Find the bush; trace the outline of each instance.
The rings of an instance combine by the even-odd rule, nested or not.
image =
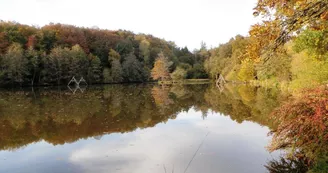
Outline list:
[[[174,80],[182,80],[186,78],[187,76],[187,71],[182,68],[178,67],[172,74],[171,72],[171,78]]]

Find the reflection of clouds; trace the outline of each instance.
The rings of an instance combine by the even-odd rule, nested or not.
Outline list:
[[[81,172],[80,168],[70,164],[66,159],[70,151],[78,145],[84,144],[85,141],[80,141],[79,143],[60,145],[54,146],[44,141],[40,141],[42,142],[34,143],[29,145],[24,148],[19,149],[14,152],[8,151],[0,151],[0,172],[9,173],[34,173],[39,172],[56,173],[60,172],[62,173],[66,172],[73,173],[77,173]]]
[[[196,112],[192,109],[188,112],[182,112],[176,120],[171,120],[164,124],[159,124],[155,127],[137,131],[125,134],[104,136],[100,141],[92,141],[72,152],[69,159],[75,166],[80,167],[87,172],[108,172],[147,173],[164,172],[163,164],[165,165],[167,172],[171,172],[174,165],[174,172],[183,172],[188,163],[201,142],[204,138],[207,132],[211,132],[205,141],[188,170],[189,173],[196,172],[221,172],[229,173],[234,172],[238,173],[247,172],[266,172],[263,166],[271,157],[265,149],[269,139],[267,136],[268,129],[254,123],[246,122],[239,124],[231,120],[227,117],[216,114],[210,114],[206,120],[201,120],[201,112]]]
[[[89,144],[73,152],[70,159],[74,164],[78,164],[86,170],[98,172],[138,172],[142,173],[148,171],[163,172],[163,165],[165,165],[168,170],[171,169],[173,164],[175,165],[175,170],[183,170],[184,162],[179,163],[179,160],[185,161],[191,157],[194,147],[187,146],[185,149],[183,144],[193,144],[197,139],[191,139],[181,127],[181,132],[176,128],[167,128],[163,124],[150,130],[139,130],[136,132],[124,135],[117,140],[111,140],[105,137],[106,142],[101,141],[93,144]]]

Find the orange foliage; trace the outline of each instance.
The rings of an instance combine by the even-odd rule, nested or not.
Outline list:
[[[166,79],[170,77],[168,70],[168,63],[165,56],[164,57],[163,53],[160,53],[159,56],[155,62],[154,67],[151,72],[151,75],[154,80],[160,79],[161,80]]]
[[[261,55],[263,50],[271,44],[278,36],[280,32],[279,26],[278,28],[279,22],[277,21],[265,21],[261,24],[254,24],[249,32],[250,36],[250,40],[249,44],[246,49],[246,54],[249,58],[254,60],[259,59]]]
[[[314,89],[304,91],[305,94],[301,97],[295,100],[284,105],[277,110],[272,114],[272,118],[281,123],[273,136],[273,140],[270,149],[274,150],[287,147],[292,147],[306,149],[310,151],[319,151],[323,147],[327,147],[328,139],[328,87],[325,86]]]
[[[155,86],[152,90],[152,92],[151,92],[156,104],[156,105],[165,107],[166,106],[172,104],[173,104],[173,100],[169,98],[169,94],[170,88],[164,87],[166,86],[159,87]]]

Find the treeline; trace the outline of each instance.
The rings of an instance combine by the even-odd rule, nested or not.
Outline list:
[[[267,50],[263,48],[259,57],[255,59],[251,58],[248,50],[252,40],[251,37],[244,37],[239,35],[229,41],[228,43],[222,44],[217,48],[210,50],[211,56],[206,60],[204,65],[206,70],[212,78],[215,78],[217,74],[222,74],[227,80],[232,81],[248,82],[251,81],[264,85],[284,85],[294,89],[315,87],[328,82],[328,30],[324,30],[320,31],[316,30],[306,29],[292,40],[281,47],[277,51]]]
[[[152,80],[150,72],[158,55],[162,53],[171,64],[168,70],[170,74],[178,67],[182,67],[186,72],[185,78],[206,78],[207,75],[203,67],[203,63],[205,59],[204,51],[204,47],[192,53],[186,48],[179,48],[173,42],[169,42],[149,35],[141,34],[135,34],[131,32],[121,30],[117,31],[103,30],[96,28],[84,28],[60,24],[50,24],[40,28],[32,26],[24,25],[17,23],[0,21],[0,85],[55,85],[66,84],[74,76],[78,78],[83,77],[90,83],[110,83],[133,82],[143,82]]]
[[[251,81],[261,85],[275,85],[286,86],[293,89],[305,88],[309,88],[328,83],[328,2],[325,0],[303,1],[278,1],[269,0],[265,1],[259,1],[255,9],[254,15],[259,16],[264,16],[263,20],[259,23],[252,26],[249,32],[249,36],[245,37],[239,35],[227,42],[214,49],[210,50],[210,56],[205,62],[205,68],[209,75],[214,79],[218,74],[222,74],[227,80],[232,81],[248,82]],[[269,19],[265,16],[273,16]]]

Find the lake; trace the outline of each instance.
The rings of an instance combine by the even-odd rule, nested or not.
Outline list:
[[[278,125],[269,119],[270,112],[281,104],[288,96],[276,90],[252,87],[244,85],[228,85],[220,89],[209,84],[199,85],[185,85],[161,86],[151,84],[119,85],[90,86],[86,88],[27,88],[23,90],[0,90],[0,172],[13,173],[36,173],[40,172],[55,173],[86,173],[90,172],[105,173],[172,173],[258,173],[269,172],[266,168],[267,163],[278,158],[283,153],[276,151],[271,153],[265,148],[270,144],[271,136],[267,134]]]

